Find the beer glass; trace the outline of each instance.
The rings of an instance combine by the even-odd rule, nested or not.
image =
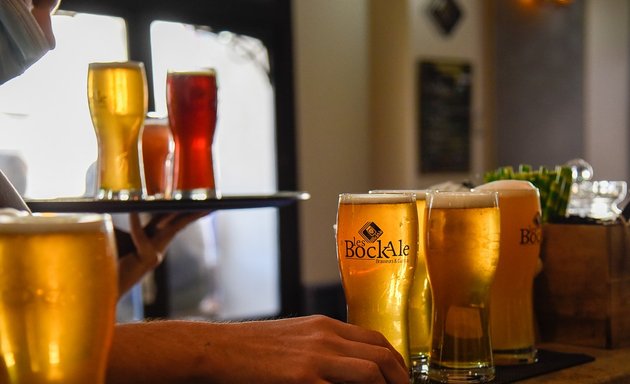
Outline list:
[[[418,243],[418,251],[413,281],[409,293],[408,323],[409,337],[409,351],[412,368],[414,375],[421,375],[427,373],[428,365],[428,358],[431,342],[431,326],[432,304],[432,296],[426,268],[425,243],[425,230],[426,190],[376,190],[369,193],[411,193],[415,194],[418,217],[419,240]]]
[[[167,76],[167,105],[170,124],[175,142],[174,165],[174,199],[204,199],[218,196],[215,181],[213,154],[213,143],[216,125],[217,113],[217,86],[215,70],[210,69],[194,71],[168,71]]]
[[[172,186],[172,160],[174,148],[174,144],[171,131],[166,118],[149,117],[145,121],[142,136],[142,147],[143,165],[147,194],[149,197],[157,199],[170,198]]]
[[[2,213],[0,221],[0,351],[9,384],[104,384],[108,354],[113,334],[118,291],[116,251],[111,220],[107,215],[85,214],[30,216],[9,216]]]
[[[538,189],[528,181],[518,180],[500,180],[479,186],[476,190],[493,190],[499,193],[501,228],[500,256],[491,292],[490,319],[494,361],[498,365],[530,364],[536,361],[535,334],[532,291],[539,255],[542,235],[540,199]]]
[[[417,254],[418,232],[415,198],[413,194],[341,194],[339,198],[336,229],[337,255],[347,306],[347,322],[381,332],[403,357],[409,367],[408,325],[407,320],[409,289],[412,281]]]
[[[493,192],[443,192],[431,191],[427,195],[426,249],[427,268],[433,295],[433,309],[432,340],[428,371],[429,379],[440,382],[489,382],[495,375],[491,346],[489,323],[489,308],[490,290],[499,257],[500,223],[497,194]]]
[[[97,199],[116,199],[120,200],[139,199],[144,195],[144,189],[141,159],[139,153],[140,135],[147,110],[148,99],[145,70],[141,62],[90,63],[88,71],[88,98],[90,112],[98,143],[97,176]]]

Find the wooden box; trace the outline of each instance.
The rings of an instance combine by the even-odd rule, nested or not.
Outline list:
[[[543,229],[543,241],[541,251],[543,266],[541,273],[536,277],[534,286],[534,306],[537,319],[540,341],[604,348],[616,348],[630,346],[630,234],[628,224],[617,222],[609,224],[586,225],[568,224],[544,224]]]

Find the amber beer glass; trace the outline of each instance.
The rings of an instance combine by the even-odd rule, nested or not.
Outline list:
[[[417,213],[414,194],[340,194],[336,227],[337,255],[347,306],[347,318],[348,322],[381,332],[403,357],[409,366],[408,326],[407,321],[409,288],[412,282],[416,259],[418,238]]]
[[[431,342],[432,295],[426,268],[425,232],[426,190],[376,190],[369,193],[413,193],[416,198],[416,204],[418,216],[418,225],[419,233],[418,250],[416,264],[413,281],[409,293],[408,323],[409,337],[409,353],[413,371],[415,375],[427,374],[428,358]]]
[[[491,346],[489,322],[489,312],[490,290],[499,257],[500,221],[497,194],[492,192],[434,192],[427,193],[426,252],[428,273],[433,295],[433,309],[432,340],[428,371],[429,379],[440,382],[490,382],[495,375]]]
[[[88,97],[90,112],[98,143],[97,178],[97,198],[125,200],[142,198],[144,190],[141,158],[139,154],[140,134],[147,111],[148,100],[145,70],[141,62],[90,63],[88,71]]]
[[[538,189],[528,181],[518,180],[501,180],[482,185],[476,189],[498,191],[501,216],[501,233],[500,256],[493,285],[491,291],[490,318],[494,360],[497,365],[529,364],[536,362],[535,334],[533,304],[533,283],[538,262],[542,235],[540,199]]]
[[[170,124],[173,134],[175,143],[174,164],[174,198],[179,199],[202,199],[218,196],[215,181],[213,153],[213,143],[215,132],[217,116],[217,88],[216,75],[213,69],[192,71],[169,71],[167,75],[167,104]]]
[[[116,253],[111,220],[108,215],[86,214],[31,216],[10,216],[3,214],[0,218],[0,325],[0,351],[6,371],[7,381],[11,384],[104,384],[107,359],[114,329],[116,300],[118,296]]]
[[[149,117],[145,121],[142,136],[142,147],[143,165],[147,195],[156,199],[170,198],[172,190],[172,160],[174,148],[174,143],[170,127],[166,118]]]

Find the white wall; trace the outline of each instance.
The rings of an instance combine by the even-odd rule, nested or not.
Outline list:
[[[302,279],[307,285],[332,283],[339,281],[333,227],[336,219],[337,199],[339,193],[367,191],[370,167],[367,102],[368,104],[367,79],[368,62],[367,53],[367,0],[297,0],[293,2],[294,22],[294,40],[299,179],[300,189],[311,193],[311,200],[300,204],[300,225],[302,245]]]
[[[370,63],[370,75],[368,80],[370,93],[370,106],[369,113],[370,121],[372,170],[370,184],[373,189],[394,189],[411,187],[410,182],[414,173],[414,150],[415,137],[413,129],[415,115],[414,108],[414,69],[412,65],[411,34],[411,19],[409,15],[409,1],[371,0],[370,5],[369,25]]]

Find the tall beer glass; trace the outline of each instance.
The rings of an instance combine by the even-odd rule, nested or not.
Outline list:
[[[93,214],[71,215],[24,216],[16,217],[1,215],[0,223],[0,351],[10,384],[103,384],[108,354],[113,334],[118,293],[116,252],[110,216]]]
[[[376,190],[369,193],[411,193],[415,194],[418,217],[419,240],[418,243],[418,251],[413,281],[409,293],[408,325],[409,331],[409,351],[412,368],[414,375],[421,375],[427,373],[428,365],[428,359],[431,343],[432,294],[427,274],[426,263],[425,235],[426,205],[426,190]]]
[[[407,321],[409,289],[412,281],[416,259],[418,238],[417,215],[414,194],[340,194],[339,199],[336,229],[337,255],[347,306],[347,322],[381,332],[403,357],[409,366],[408,326]]]
[[[167,104],[170,124],[173,134],[175,143],[174,164],[174,198],[179,199],[204,199],[218,196],[215,181],[213,154],[213,143],[215,132],[217,116],[217,86],[215,70],[209,69],[194,71],[168,71],[167,76]]]
[[[540,200],[538,189],[529,182],[520,180],[501,180],[482,185],[476,190],[493,190],[499,193],[501,228],[500,256],[493,285],[491,291],[490,318],[494,360],[497,365],[529,364],[536,361],[535,334],[533,306],[533,283],[539,256],[542,233]]]
[[[428,374],[430,379],[440,382],[489,382],[495,375],[489,331],[489,308],[490,290],[499,257],[500,223],[497,194],[490,192],[429,192],[427,196],[426,250],[428,272],[433,294],[433,315],[432,340]]]
[[[142,198],[144,190],[141,158],[139,154],[139,138],[147,110],[148,96],[144,66],[141,62],[114,62],[110,63],[90,63],[88,71],[88,97],[90,112],[98,143],[97,175],[97,199],[116,199],[125,200]]]
[[[145,121],[142,137],[142,148],[143,164],[147,195],[156,199],[170,198],[172,190],[172,160],[174,148],[174,144],[170,127],[166,118],[149,117]]]

